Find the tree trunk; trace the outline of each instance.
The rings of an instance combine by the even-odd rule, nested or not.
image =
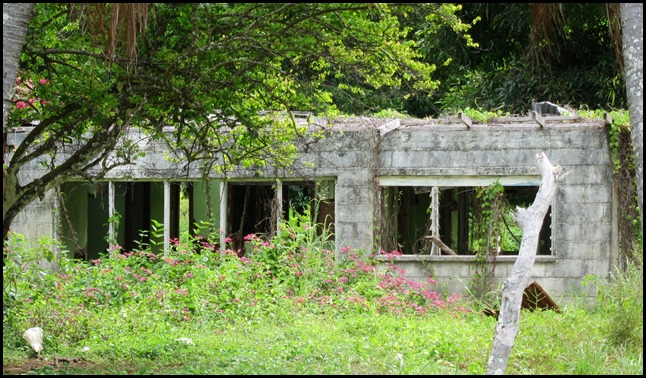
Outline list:
[[[622,27],[622,45],[624,60],[626,88],[630,114],[631,134],[635,160],[637,192],[642,228],[643,229],[643,117],[643,3],[620,3],[620,15]]]
[[[12,100],[15,88],[15,84],[18,70],[20,55],[22,51],[27,31],[28,22],[34,7],[34,3],[3,3],[3,165],[7,162],[8,145],[6,145],[7,127],[7,117],[12,105]],[[3,198],[6,198],[7,182],[7,170],[3,167]],[[4,216],[3,219],[3,240],[5,240],[10,224]]]
[[[553,167],[543,152],[537,154],[537,163],[542,179],[536,198],[530,207],[526,209],[518,207],[513,215],[514,219],[522,229],[523,234],[518,257],[515,263],[510,277],[506,279],[502,286],[502,302],[494,339],[492,351],[488,361],[487,374],[504,374],[515,339],[518,330],[521,307],[524,289],[528,284],[537,251],[539,236],[543,220],[556,193],[556,181],[562,173],[561,166]]]
[[[34,3],[3,3],[3,131],[5,131],[7,116],[11,106],[11,102],[15,87],[15,82],[18,70],[20,55],[22,51],[27,31],[27,25],[34,7]]]

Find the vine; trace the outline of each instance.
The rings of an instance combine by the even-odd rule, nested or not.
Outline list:
[[[610,152],[613,163],[613,185],[617,194],[617,206],[619,210],[618,225],[618,239],[619,267],[624,271],[628,262],[638,263],[634,254],[634,246],[641,232],[639,220],[640,216],[640,210],[637,203],[637,194],[635,164],[635,159],[632,146],[630,124],[627,112],[611,112],[612,121],[607,125]]]
[[[487,302],[488,298],[493,292],[493,286],[496,263],[496,256],[501,253],[502,245],[502,235],[504,231],[505,223],[504,215],[508,212],[509,204],[505,196],[504,187],[497,181],[486,187],[475,187],[474,205],[470,220],[471,226],[470,240],[469,244],[475,255],[476,268],[473,277],[470,290],[477,299]]]

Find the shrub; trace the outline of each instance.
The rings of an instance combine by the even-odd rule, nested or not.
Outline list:
[[[173,239],[172,248],[165,254],[153,254],[150,246],[140,246],[139,250],[125,251],[119,247],[113,247],[98,259],[86,262],[59,257],[55,269],[47,271],[38,268],[37,260],[44,254],[42,250],[29,250],[20,235],[12,234],[12,244],[6,248],[9,252],[4,271],[5,332],[11,332],[12,346],[21,345],[20,336],[27,327],[38,326],[46,330],[48,344],[62,347],[97,338],[119,339],[119,335],[110,335],[106,328],[124,330],[134,326],[133,320],[146,317],[152,322],[175,325],[210,322],[218,324],[230,319],[243,320],[289,308],[293,311],[313,311],[317,313],[360,312],[387,314],[422,314],[450,307],[458,308],[455,297],[443,298],[432,288],[435,283],[430,277],[426,283],[418,283],[404,278],[393,264],[377,267],[374,255],[343,248],[343,256],[336,256],[327,234],[319,235],[316,227],[309,222],[309,213],[300,214],[291,211],[288,218],[280,224],[276,236],[268,240],[253,234],[245,236],[244,253],[228,249],[220,250],[205,239],[190,240],[186,246]]]

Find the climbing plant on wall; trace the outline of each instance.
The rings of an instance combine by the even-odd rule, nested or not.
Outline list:
[[[613,182],[617,196],[617,207],[619,211],[618,222],[618,245],[619,257],[617,263],[620,269],[625,269],[628,262],[637,262],[637,258],[634,254],[634,244],[643,236],[639,221],[640,211],[637,202],[637,195],[635,165],[635,158],[632,145],[629,115],[627,111],[611,111],[606,118],[606,127],[608,138],[608,143],[613,166]],[[598,110],[578,112],[582,115],[603,119],[605,112]]]
[[[476,187],[473,200],[473,210],[470,214],[470,238],[469,242],[470,248],[475,254],[476,269],[470,285],[470,290],[479,300],[488,301],[494,289],[493,281],[496,264],[496,257],[502,250],[502,238],[504,228],[505,216],[508,212],[509,205],[505,195],[504,187],[498,181],[486,187]]]

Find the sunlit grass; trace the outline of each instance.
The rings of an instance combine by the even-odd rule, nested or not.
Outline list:
[[[214,241],[200,239],[188,245],[202,245],[198,252],[179,242],[168,256],[156,256],[145,250],[127,252],[116,250],[89,264],[60,258],[56,272],[43,272],[33,263],[42,251],[29,250],[14,236],[3,274],[5,314],[3,321],[3,361],[5,372],[123,374],[484,374],[497,320],[481,314],[476,304],[458,296],[443,296],[434,290],[434,280],[419,284],[402,278],[392,265],[377,271],[374,258],[362,252],[344,249],[346,258],[340,260],[305,218],[292,214],[274,240],[266,241],[254,235],[247,235],[247,253],[241,257],[234,251],[213,250]],[[522,313],[519,330],[507,370],[508,374],[643,374],[643,295],[641,266],[631,266],[629,272],[608,282],[598,282],[602,292],[595,307],[575,301],[562,305],[563,313],[544,311]],[[21,336],[26,327],[42,326],[45,335],[43,356],[49,361],[39,361]],[[73,363],[54,365],[61,358]]]

